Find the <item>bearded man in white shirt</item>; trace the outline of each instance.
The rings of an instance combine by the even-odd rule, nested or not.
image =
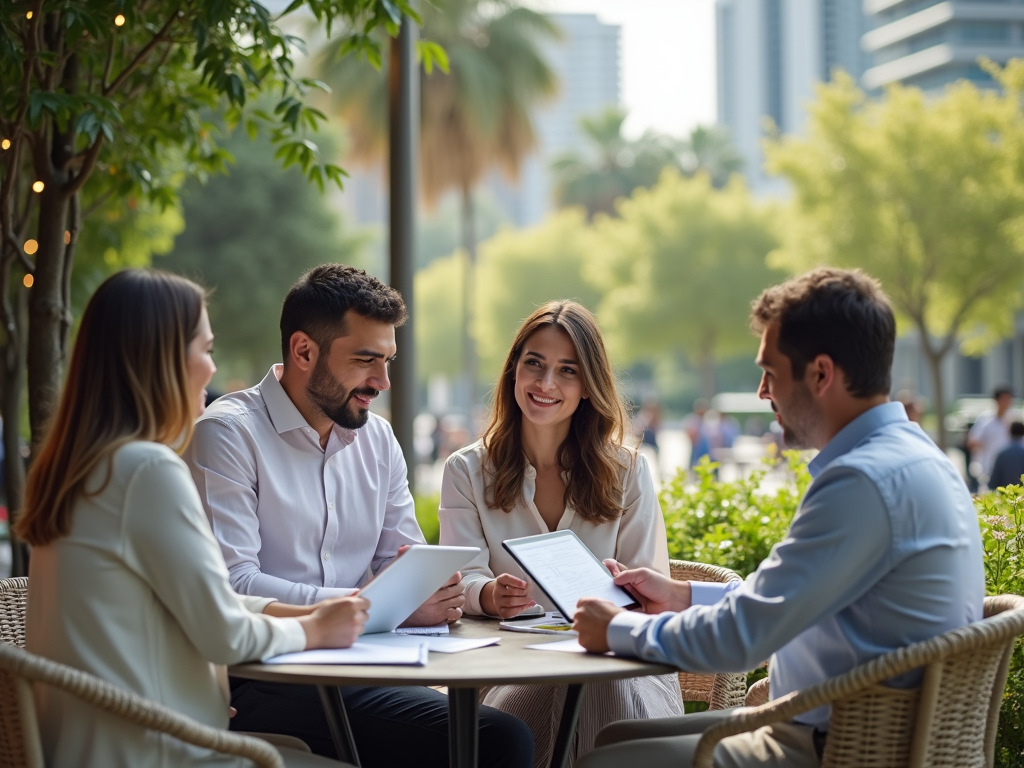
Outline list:
[[[416,522],[403,454],[388,422],[368,410],[372,400],[390,385],[387,367],[396,354],[395,330],[408,316],[400,294],[359,269],[331,263],[309,271],[288,291],[281,314],[283,365],[274,365],[258,386],[222,397],[205,410],[185,455],[237,592],[303,605],[353,593],[398,556],[402,547],[425,541]],[[448,765],[447,697],[429,688],[348,688],[340,689],[363,767],[413,765],[442,768]],[[233,680],[231,705],[239,711],[231,723],[234,730],[283,733],[303,739],[316,754],[337,757],[316,688]],[[505,768],[532,765],[534,740],[520,720],[488,707],[480,708],[480,765]],[[460,619],[464,600],[458,573],[407,620],[408,626],[430,626]]]

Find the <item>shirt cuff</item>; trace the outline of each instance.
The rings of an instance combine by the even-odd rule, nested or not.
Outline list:
[[[611,650],[617,655],[634,657],[638,656],[634,643],[634,630],[645,625],[656,617],[638,612],[624,611],[614,616],[607,629],[606,640]]]
[[[315,599],[315,602],[319,602],[326,599],[350,596],[357,592],[358,590],[354,588],[317,588]]]
[[[466,602],[464,612],[470,615],[489,616],[483,609],[481,597],[483,588],[490,582],[496,580],[492,578],[487,578],[482,575],[476,575],[469,578],[464,576],[462,580]]]
[[[296,618],[279,618],[271,617],[283,631],[283,637],[279,648],[265,655],[264,659],[284,653],[298,652],[304,650],[307,644],[307,636],[301,623]]]
[[[236,595],[245,608],[251,613],[258,614],[263,614],[267,606],[273,602],[277,602],[277,598],[273,598],[236,594]]]
[[[691,595],[691,605],[713,605],[717,603],[732,589],[731,585],[726,583],[704,582],[698,582],[690,581]]]

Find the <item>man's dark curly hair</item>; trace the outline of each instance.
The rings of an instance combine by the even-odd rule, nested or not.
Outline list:
[[[395,326],[403,325],[409,316],[400,293],[363,270],[340,264],[326,264],[314,268],[302,275],[290,289],[284,300],[280,322],[283,361],[288,361],[290,354],[290,340],[294,333],[303,331],[324,351],[329,350],[331,341],[346,334],[345,315],[350,310],[363,317]]]
[[[896,330],[896,324],[892,308],[878,281],[858,269],[819,268],[766,290],[752,303],[751,328],[758,335],[775,322],[779,325],[778,349],[790,359],[794,379],[803,379],[808,364],[821,354],[829,355],[837,367],[843,371],[848,392],[859,399],[890,393]]]

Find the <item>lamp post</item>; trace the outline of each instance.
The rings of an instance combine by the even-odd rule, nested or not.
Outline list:
[[[391,423],[407,463],[410,486],[414,487],[415,459],[413,440],[413,421],[417,411],[414,324],[416,320],[413,295],[414,273],[416,171],[418,159],[419,83],[415,57],[415,40],[417,28],[407,17],[403,17],[399,36],[391,41],[389,76],[390,279],[391,286],[401,293],[409,311],[409,321],[395,331],[398,355],[391,368]]]

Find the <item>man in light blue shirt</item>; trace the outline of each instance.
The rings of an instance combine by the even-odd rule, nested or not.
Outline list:
[[[813,479],[785,538],[746,581],[728,585],[675,582],[645,569],[620,572],[615,581],[634,590],[646,612],[630,614],[604,601],[582,600],[576,621],[581,643],[590,651],[607,651],[667,663],[695,672],[746,671],[772,655],[770,685],[772,698],[812,686],[887,652],[982,618],[984,587],[982,549],[976,514],[969,493],[955,468],[915,423],[908,422],[902,404],[889,402],[895,324],[889,303],[876,282],[859,271],[820,269],[765,291],[754,305],[752,326],[762,337],[757,363],[764,370],[759,395],[771,401],[789,447],[820,449],[809,468]],[[688,765],[701,732],[723,716],[718,713],[634,725],[616,723],[598,737],[598,747],[578,768],[601,768],[628,763]],[[716,766],[817,766],[828,728],[829,707],[803,713],[796,721],[725,739],[715,751]],[[920,681],[911,674],[889,684],[910,687]]]

